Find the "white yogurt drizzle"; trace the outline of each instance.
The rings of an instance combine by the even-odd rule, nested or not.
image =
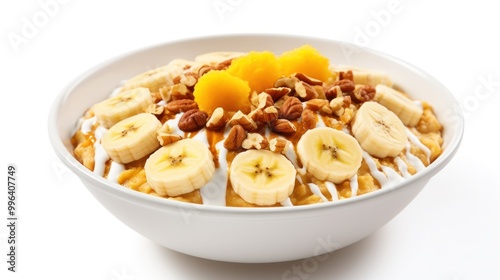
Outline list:
[[[316,128],[321,127],[326,127],[326,124],[325,124],[323,119],[321,115],[318,112],[317,114],[317,119]]]
[[[83,121],[81,125],[81,129],[80,129],[82,133],[86,134],[91,132],[92,130],[92,128],[95,124],[97,120],[96,116],[91,117]]]
[[[166,121],[167,125],[171,128],[174,129],[172,133],[180,135],[184,135],[184,131],[180,130],[178,126],[179,121],[183,114],[184,113],[179,113],[178,115],[177,113],[174,119],[170,119]]]
[[[225,160],[227,155],[227,150],[223,146],[224,140],[220,140],[215,146],[218,152],[219,162],[219,167],[216,169],[212,180],[200,189],[200,194],[202,198],[203,204],[208,205],[226,206],[226,190],[227,186],[228,174],[227,160]]]
[[[93,172],[100,176],[104,176],[105,166],[106,162],[109,160],[109,156],[103,147],[100,143],[100,141],[102,137],[107,130],[107,129],[101,126],[98,126],[95,131],[94,134],[95,138],[94,147],[94,151],[95,155],[94,160],[94,168]]]
[[[285,207],[289,207],[294,206],[291,201],[289,197],[287,199],[279,203],[281,204],[281,205]]]
[[[430,158],[431,152],[429,148],[423,144],[422,143],[419,139],[410,129],[406,128],[407,134],[408,139],[415,145],[420,149],[423,151],[427,158],[427,162],[430,162]],[[408,149],[407,150],[408,152]]]
[[[399,172],[400,171],[404,178],[408,178],[412,176],[408,171],[408,167],[404,161],[398,156],[397,158],[396,156],[394,160],[398,167]]]
[[[332,197],[332,201],[339,201],[338,192],[333,182],[325,181],[324,183]]]
[[[387,183],[387,179],[386,175],[382,172],[378,170],[377,165],[373,158],[365,151],[363,151],[363,155],[362,156],[369,168],[370,172],[375,179],[380,183],[381,187]]]
[[[111,161],[111,163],[109,171],[107,177],[107,179],[113,182],[117,182],[118,177],[122,171],[123,172],[125,170],[125,166],[122,164],[118,163],[114,161]]]
[[[358,177],[356,173],[354,176],[353,176],[349,179],[351,190],[351,197],[353,197],[357,196],[358,188]]]
[[[414,155],[410,152],[411,146],[410,142],[407,142],[406,147],[406,151],[405,155],[408,162],[413,166],[414,166],[417,171],[418,172],[424,169],[426,167],[418,157]]]
[[[322,199],[323,202],[328,202],[328,200],[322,193],[320,189],[317,184],[311,183],[306,184],[308,185],[312,193],[318,196]]]

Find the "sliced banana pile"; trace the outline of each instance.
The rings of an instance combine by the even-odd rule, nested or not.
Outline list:
[[[296,184],[308,184],[300,179],[300,174],[306,174],[318,181],[340,184],[355,177],[363,162],[364,152],[379,159],[399,156],[408,146],[407,128],[417,126],[423,114],[423,109],[404,94],[391,87],[392,81],[384,74],[357,69],[349,73],[353,85],[368,85],[376,89],[370,100],[356,100],[357,104],[345,109],[353,113],[352,118],[342,129],[321,125],[303,130],[296,129],[302,120],[282,121],[282,125],[286,125],[299,135],[284,134],[281,147],[278,152],[276,138],[270,146],[261,128],[261,137],[255,137],[256,124],[250,115],[237,120],[252,124],[254,131],[244,131],[244,136],[251,135],[245,143],[258,140],[260,145],[244,145],[228,160],[225,180],[243,200],[249,203],[265,206],[272,206],[286,201],[294,191]],[[195,65],[214,65],[242,55],[237,52],[214,52],[200,55],[193,61],[177,59],[167,65],[140,74],[125,82],[120,92],[92,107],[95,117],[100,125],[107,130],[101,139],[102,146],[112,161],[125,165],[143,159],[146,179],[149,186],[159,195],[173,197],[199,190],[213,180],[218,166],[217,161],[226,160],[202,138],[180,133],[178,127],[170,127],[158,116],[148,111],[151,106],[164,106],[155,104],[155,95],[161,88],[172,84],[175,79],[188,68],[197,69]],[[211,119],[210,125],[222,127],[220,132],[227,140],[229,125],[218,124],[228,116],[222,114],[217,120]],[[330,112],[332,118],[341,118],[332,114],[333,107],[325,109],[325,102],[315,114],[317,119],[321,118],[321,113]],[[278,107],[264,112],[275,112],[275,118],[288,113]],[[273,106],[273,100],[269,98],[259,103],[262,109]],[[342,92],[339,87],[336,92],[343,98],[350,96]],[[285,143],[294,145],[285,153]],[[317,83],[308,90],[319,89]],[[175,101],[181,105],[191,103]],[[172,121],[180,119],[178,114]],[[302,103],[304,111],[308,108]],[[198,120],[193,118],[194,126]],[[163,100],[165,104],[171,100]]]

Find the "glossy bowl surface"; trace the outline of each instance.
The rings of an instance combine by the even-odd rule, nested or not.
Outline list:
[[[459,104],[450,91],[434,78],[416,67],[391,56],[346,43],[318,38],[278,35],[257,35],[231,35],[204,37],[165,43],[131,52],[105,62],[84,73],[69,84],[54,101],[49,116],[49,134],[51,143],[60,160],[75,173],[98,201],[127,226],[160,245],[187,254],[203,258],[222,261],[256,263],[286,261],[315,256],[336,250],[361,240],[387,223],[411,202],[431,178],[435,175],[450,161],[460,145],[464,126]],[[213,51],[234,51],[269,50],[278,54],[304,44],[311,44],[336,65],[349,65],[383,71],[389,74],[396,85],[417,99],[426,100],[434,107],[436,115],[444,127],[444,152],[439,158],[423,171],[393,187],[349,199],[336,202],[296,207],[264,208],[237,208],[191,204],[159,198],[131,190],[110,182],[90,172],[72,156],[70,140],[78,120],[90,106],[106,98],[121,80],[153,68],[163,65],[176,58],[193,59],[196,55]]]

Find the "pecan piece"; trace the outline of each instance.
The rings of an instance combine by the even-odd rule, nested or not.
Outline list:
[[[180,119],[178,125],[179,129],[180,129],[185,132],[189,132],[196,131],[204,127],[206,123],[208,118],[208,114],[204,111],[202,111],[198,109],[191,109],[183,114]]]
[[[185,84],[180,83],[169,86],[168,85],[167,89],[161,92],[160,93],[162,97],[165,101],[173,100],[186,99],[194,99],[194,97],[191,91]],[[165,98],[170,97],[167,99]]]
[[[305,109],[302,114],[301,117],[301,121],[303,128],[307,130],[315,128],[317,123],[317,120],[314,112],[308,109]]]
[[[334,114],[340,117],[344,112],[346,106],[344,97],[343,96],[341,97],[337,97],[331,100],[330,105],[331,108]]]
[[[251,112],[251,117],[254,121],[264,123],[268,123],[277,119],[278,117],[278,111],[275,106],[271,106],[264,109],[257,109]]]
[[[352,93],[352,97],[353,97],[355,101],[361,103],[369,101],[373,99],[376,93],[376,88],[370,85],[360,85],[362,86],[357,86]]]
[[[161,115],[164,111],[165,107],[161,105],[155,104],[151,104],[147,107],[146,112],[156,115]]]
[[[288,120],[286,119],[278,119],[270,123],[271,129],[275,132],[285,134],[291,134],[295,133],[297,129],[296,129],[295,125]]]
[[[313,99],[306,102],[306,108],[311,110],[317,112],[328,114],[332,114],[333,112],[331,108],[330,107],[330,103],[328,100],[324,99]]]
[[[269,94],[272,98],[272,99],[275,103],[277,101],[282,97],[289,94],[292,90],[291,88],[287,87],[276,87],[272,88],[269,88],[264,90],[265,93]]]
[[[157,138],[159,141],[161,146],[165,146],[172,143],[176,142],[184,138],[181,136],[177,134],[163,133],[159,133],[157,137]]]
[[[285,139],[280,137],[278,137],[271,139],[269,142],[269,150],[273,152],[285,154],[289,146],[289,141]]]
[[[186,112],[193,109],[198,109],[198,105],[194,100],[188,99],[181,99],[177,100],[174,100],[170,102],[165,105],[165,108],[169,111],[176,114],[182,112]]]
[[[292,120],[299,118],[302,113],[303,109],[302,103],[301,102],[298,98],[294,97],[289,97],[291,98],[286,99],[279,110],[279,118],[283,119]]]
[[[198,77],[202,77],[205,74],[212,70],[216,70],[216,67],[209,65],[204,65],[200,67],[198,71]]]
[[[224,111],[225,110],[221,107],[217,107],[213,112],[206,124],[206,128],[210,130],[216,130],[223,129],[225,126],[227,122],[227,116]]]
[[[352,92],[355,88],[355,86],[354,82],[348,79],[343,79],[333,83],[325,92],[326,97],[330,100],[341,95],[338,91],[339,90],[343,93],[348,93]]]
[[[271,96],[265,92],[263,92],[258,95],[258,104],[257,108],[261,109],[265,109],[266,108],[274,105],[274,102]]]
[[[281,77],[275,81],[274,86],[275,88],[284,87],[290,88],[292,91],[295,87],[295,83],[299,80],[297,78],[293,77]]]
[[[267,138],[258,133],[248,133],[244,141],[242,142],[241,147],[245,149],[255,149],[259,150],[268,148],[269,142]]]
[[[340,71],[339,74],[339,80],[346,79],[352,81],[354,81],[353,77],[353,73],[352,70],[349,70],[345,71]]]
[[[299,80],[304,82],[312,86],[321,85],[324,83],[322,81],[308,76],[302,73],[295,73],[294,77],[295,77]]]
[[[229,121],[229,125],[232,126],[237,125],[237,124],[242,126],[245,130],[249,131],[253,131],[257,129],[257,125],[254,120],[252,120],[249,116],[244,114],[240,111],[237,111]]]
[[[318,93],[317,93],[315,88],[312,86],[302,81],[300,81],[295,84],[295,90],[297,94],[301,99],[301,100],[305,100],[305,101],[313,99],[318,97]]]
[[[246,139],[247,133],[243,127],[237,124],[232,127],[227,136],[223,144],[226,149],[232,151],[236,150],[240,148],[244,140]]]

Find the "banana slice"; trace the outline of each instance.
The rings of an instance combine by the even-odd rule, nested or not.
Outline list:
[[[146,179],[151,188],[161,195],[176,196],[194,191],[202,187],[211,180],[215,171],[215,167],[212,154],[206,144],[198,140],[187,138],[162,147],[152,154],[146,161],[145,166]]]
[[[276,204],[285,200],[291,195],[295,185],[296,170],[292,163],[284,156],[280,154],[265,150],[247,150],[236,155],[231,163],[230,170],[230,182],[235,192],[248,202],[263,206]]]
[[[166,65],[139,74],[126,81],[123,86],[123,90],[131,89],[140,87],[147,88],[153,93],[159,92],[159,89],[167,85],[172,84],[173,75],[171,67],[172,66]]]
[[[320,127],[306,131],[302,136],[297,145],[297,152],[303,165],[310,174],[319,180],[324,181],[330,181],[334,183],[340,183],[356,174],[362,162],[362,150],[355,138],[345,132],[328,127]]]
[[[396,114],[406,126],[412,127],[417,125],[423,113],[423,109],[412,101],[400,92],[392,88],[382,84],[376,85],[376,93],[373,100],[379,103],[387,108]]]
[[[392,87],[392,81],[390,77],[386,74],[382,72],[372,71],[372,70],[356,67],[344,66],[340,66],[340,67],[333,69],[338,72],[342,71],[346,71],[351,70],[353,74],[353,80],[355,84],[359,84],[370,85],[375,86],[379,84],[384,84]]]
[[[210,52],[208,53],[207,53],[196,56],[195,61],[201,64],[205,64],[209,65],[218,64],[227,60],[235,58],[243,55],[246,53],[240,52]]]
[[[137,88],[136,89],[128,90],[94,105],[93,110],[95,115],[103,127],[108,128],[112,127],[113,125],[122,120],[137,114],[145,112],[149,105],[153,104],[153,99],[148,88]]]
[[[395,157],[404,149],[407,142],[406,128],[400,119],[394,113],[378,103],[370,101],[365,103],[360,107],[355,116],[352,125],[352,130],[353,134],[360,144],[363,149],[371,155],[380,158],[391,157]]]
[[[153,152],[161,146],[157,138],[157,130],[161,127],[161,123],[154,115],[147,113],[140,113],[116,123],[102,136],[101,143],[111,159],[119,163],[125,164],[142,158]]]

